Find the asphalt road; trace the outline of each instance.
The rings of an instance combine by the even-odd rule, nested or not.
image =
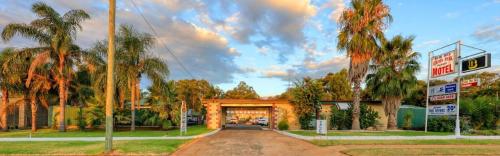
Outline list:
[[[222,130],[216,134],[196,140],[182,147],[171,155],[186,156],[197,156],[201,155],[214,156],[258,156],[262,155],[277,156],[320,155],[339,155],[338,151],[331,148],[325,148],[319,147],[305,141],[279,134],[273,131],[265,130],[245,130],[225,129],[227,130]]]

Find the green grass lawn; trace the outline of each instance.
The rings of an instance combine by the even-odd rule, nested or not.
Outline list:
[[[88,142],[71,141],[67,142],[0,142],[0,155],[5,154],[87,154],[85,155],[94,154],[99,154],[103,153],[104,149],[104,142]],[[181,145],[189,141],[190,140],[136,140],[134,141],[114,141],[113,146],[115,153],[138,154],[160,154],[165,155],[174,151]]]
[[[424,131],[365,131],[361,132],[347,131],[330,131],[326,134],[329,136],[416,136],[437,135],[441,135],[439,136],[448,135],[454,135],[454,133],[448,132],[429,132],[425,133]],[[296,134],[306,136],[314,136],[318,135],[315,130],[300,130],[296,131],[287,131],[294,134]]]
[[[500,141],[498,140],[481,140],[459,139],[451,139],[449,140],[314,140],[310,142],[314,144],[320,146],[346,145],[500,145]]]
[[[64,132],[58,132],[57,130],[49,129],[40,129],[36,132],[31,134],[32,137],[104,137],[105,131],[101,130],[83,131],[75,130]],[[118,131],[113,133],[113,136],[120,137],[144,137],[167,136],[179,136],[180,134],[178,129],[173,129],[175,130],[161,131],[144,130],[128,131]],[[0,132],[0,137],[29,137],[31,130],[13,130],[8,132]],[[207,129],[205,125],[197,125],[195,126],[189,126],[186,135],[190,136],[195,135],[203,134],[212,130]]]
[[[409,148],[372,148],[366,149],[351,149],[343,151],[342,152],[348,155],[359,156],[367,156],[380,155],[389,156],[394,155],[392,156],[411,155],[496,155],[500,154],[500,148]]]

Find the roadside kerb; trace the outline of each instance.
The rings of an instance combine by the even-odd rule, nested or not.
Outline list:
[[[106,139],[103,137],[54,137],[46,138],[42,137],[36,138],[31,137],[33,138],[0,138],[0,142],[7,142],[28,141],[90,141],[88,142],[97,141],[103,141]],[[209,136],[214,134],[220,131],[220,129],[216,129],[216,130],[207,133],[191,136],[178,136],[166,137],[168,136],[160,137],[113,137],[113,140],[184,140],[200,138]]]
[[[458,137],[454,135],[442,136],[304,136],[291,133],[285,131],[273,130],[276,132],[281,134],[299,139],[306,140],[360,140],[441,140],[460,139],[481,140],[500,140],[500,136],[460,136]]]

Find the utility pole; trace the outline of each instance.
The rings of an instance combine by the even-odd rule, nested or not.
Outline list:
[[[109,10],[108,33],[108,45],[107,68],[107,72],[106,95],[106,108],[105,112],[106,120],[106,124],[105,147],[105,152],[109,154],[112,150],[112,142],[113,136],[112,138],[113,128],[113,110],[114,90],[115,86],[114,81],[114,71],[115,49],[115,13],[116,5],[115,0],[109,0]]]
[[[460,105],[460,101],[461,75],[462,70],[461,67],[462,58],[461,57],[461,40],[459,40],[456,44],[456,52],[458,55],[458,72],[457,81],[458,81],[456,86],[457,90],[456,100],[456,117],[455,132],[455,136],[458,137],[461,135],[460,124],[460,114],[459,116],[460,110],[459,112]]]

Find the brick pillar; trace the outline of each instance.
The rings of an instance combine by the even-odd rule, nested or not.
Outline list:
[[[221,128],[222,113],[220,103],[218,103],[216,107],[217,117],[217,128]]]
[[[271,128],[270,126],[271,129],[276,129],[276,125],[277,113],[277,109],[276,104],[273,103],[272,107],[271,108],[270,114],[271,114],[270,124]]]

